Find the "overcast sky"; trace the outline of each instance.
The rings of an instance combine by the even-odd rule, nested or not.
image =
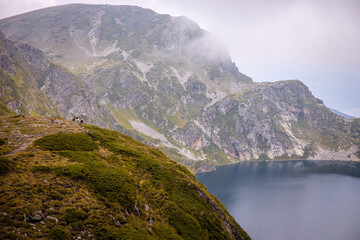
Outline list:
[[[159,13],[165,13],[175,16],[186,16],[198,23],[202,28],[213,33],[227,46],[233,59],[241,72],[253,78],[254,81],[272,81],[292,79],[298,79],[304,82],[308,86],[315,96],[323,100],[327,106],[355,116],[360,117],[360,0],[196,0],[106,0],[102,1],[90,0],[79,0],[75,2],[121,5],[135,5],[152,9]],[[0,18],[2,18],[45,7],[73,3],[71,0],[0,0]]]

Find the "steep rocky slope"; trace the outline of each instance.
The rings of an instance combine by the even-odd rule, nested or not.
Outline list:
[[[1,102],[10,107],[14,112],[19,114],[53,116],[61,116],[69,118],[73,116],[80,116],[96,124],[110,127],[112,123],[115,124],[111,117],[102,107],[98,105],[93,95],[85,83],[67,70],[61,66],[49,61],[42,51],[27,44],[24,44],[6,39],[3,33],[0,31],[0,60]],[[101,120],[96,119],[98,114],[102,114]]]
[[[260,159],[281,159],[302,158],[358,160],[359,140],[358,120],[345,120],[330,112],[321,101],[315,98],[306,86],[299,81],[285,81],[273,83],[253,83],[250,78],[240,73],[225,48],[210,34],[198,27],[196,23],[184,17],[174,17],[158,14],[150,10],[129,6],[89,5],[73,4],[40,10],[0,20],[0,29],[11,39],[24,42],[39,48],[53,61],[63,65],[79,78],[91,94],[85,96],[94,106],[94,111],[86,111],[88,118],[97,118],[89,122],[107,124],[122,131],[133,135],[145,142],[159,147],[168,155],[186,165],[199,170],[210,170],[213,165],[224,164],[241,160]],[[60,113],[68,116],[75,113],[61,108]],[[81,112],[80,106],[76,112]]]
[[[186,168],[169,159],[156,148],[151,148],[123,134],[88,125],[84,125],[58,118],[36,117],[25,117],[21,115],[0,116],[0,239],[9,239],[153,239],[251,239],[227,212],[223,205],[204,188]]]
[[[334,114],[324,106],[322,101],[313,97],[308,88],[298,80],[264,83],[258,84],[242,94],[229,96],[205,112],[203,116],[203,126],[206,130],[206,136],[211,137],[216,145],[226,153],[234,157],[242,159],[305,159],[312,158],[323,159],[354,160],[358,159],[356,144],[359,144],[359,120],[351,121]],[[319,157],[315,154],[323,149],[328,149],[328,155]],[[338,153],[335,158],[331,158],[331,154]]]

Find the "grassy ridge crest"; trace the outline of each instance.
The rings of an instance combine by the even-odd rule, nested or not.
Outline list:
[[[204,186],[197,182],[193,174],[184,167],[168,158],[158,149],[145,145],[126,135],[97,127],[59,120],[59,125],[56,121],[45,118],[27,117],[18,118],[3,116],[3,125],[0,125],[0,136],[7,134],[10,140],[4,140],[1,147],[13,149],[1,157],[0,193],[0,211],[4,213],[0,218],[0,237],[12,239],[39,238],[58,239],[71,239],[79,236],[86,239],[250,239],[246,233],[227,212],[224,206],[213,196],[209,194]],[[28,137],[34,140],[20,152],[10,147],[14,135],[26,131]],[[46,133],[39,137],[40,131],[36,126],[43,122],[50,134]]]

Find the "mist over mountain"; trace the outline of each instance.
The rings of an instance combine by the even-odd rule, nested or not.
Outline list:
[[[359,121],[345,119],[328,110],[321,100],[317,99],[301,81],[293,80],[270,83],[253,83],[251,78],[241,73],[232,61],[226,48],[212,35],[187,18],[158,14],[151,10],[130,6],[90,5],[73,4],[39,10],[0,20],[0,28],[8,38],[16,41],[13,45],[29,44],[29,51],[14,46],[14,52],[25,52],[22,62],[37,47],[39,54],[27,60],[28,68],[17,62],[14,68],[24,68],[24,72],[34,72],[31,86],[36,86],[37,74],[45,77],[46,84],[27,90],[34,95],[47,97],[50,108],[37,103],[33,105],[40,109],[35,112],[42,115],[80,116],[88,122],[120,130],[159,148],[172,158],[196,170],[206,171],[217,165],[244,160],[259,159],[318,159],[359,160]],[[17,99],[6,97],[1,100],[14,111],[31,115],[30,106],[22,92]],[[20,77],[21,73],[10,71],[8,67],[12,57],[4,51],[5,58],[1,58],[1,70],[11,82]],[[48,66],[54,66],[63,72],[63,77],[51,80],[49,68],[29,70],[41,58]],[[53,86],[63,87],[63,91],[53,92],[49,90]],[[13,86],[9,95],[21,88],[19,84]],[[62,98],[59,93],[67,93]]]
[[[355,119],[355,117],[349,115],[344,113],[332,108],[329,108],[332,112],[347,119]]]

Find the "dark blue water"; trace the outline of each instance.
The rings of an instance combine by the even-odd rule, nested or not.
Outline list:
[[[360,164],[358,163],[288,161],[286,162],[249,162],[219,167],[216,171],[209,173],[197,174],[197,179],[207,187],[210,192],[218,197],[227,208],[230,213],[254,240],[310,240],[314,239],[335,240],[360,240]]]

